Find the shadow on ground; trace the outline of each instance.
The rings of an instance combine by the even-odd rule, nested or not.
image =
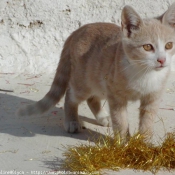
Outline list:
[[[0,94],[0,109],[1,107],[0,114],[0,133],[5,133],[16,136],[21,137],[32,137],[36,134],[37,134],[56,136],[71,137],[76,138],[82,140],[87,140],[92,135],[98,135],[96,136],[102,135],[97,132],[86,129],[82,129],[82,133],[72,134],[68,133],[64,131],[63,124],[64,113],[63,108],[58,108],[56,107],[39,117],[31,116],[33,117],[20,117],[15,115],[16,111],[20,106],[21,105],[29,104],[30,103],[34,103],[33,101],[14,96],[7,94]],[[84,116],[80,116],[80,119],[93,124],[97,124],[95,119],[88,119],[88,118]]]

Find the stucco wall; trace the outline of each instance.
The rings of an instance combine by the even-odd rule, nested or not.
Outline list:
[[[58,62],[61,49],[65,40],[69,34],[83,24],[94,22],[111,22],[120,24],[120,16],[123,6],[127,4],[134,7],[142,17],[147,17],[156,16],[162,14],[174,0],[146,0],[148,1],[140,0],[0,0],[0,72],[12,72],[41,73],[46,72],[50,73],[55,71]],[[175,64],[173,68],[175,71]]]

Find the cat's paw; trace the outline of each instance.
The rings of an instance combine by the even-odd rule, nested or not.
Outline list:
[[[64,126],[65,130],[69,133],[77,133],[81,131],[81,124],[77,121],[70,121],[68,122],[64,122]]]
[[[112,122],[110,117],[108,116],[106,117],[100,117],[102,118],[98,117],[97,120],[98,124],[99,124],[106,127],[111,127],[112,126]]]

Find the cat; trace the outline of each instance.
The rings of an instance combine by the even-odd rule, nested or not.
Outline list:
[[[122,139],[129,136],[129,125],[127,119],[127,105],[128,101],[133,101],[140,100],[140,112],[139,133],[145,135],[145,137],[152,137],[153,133],[153,127],[154,119],[157,113],[161,95],[170,72],[171,59],[175,52],[175,2],[169,8],[163,15],[157,18],[146,19],[142,19],[136,11],[131,6],[125,6],[122,11],[121,16],[121,27],[111,23],[93,23],[82,26],[71,34],[66,41],[63,48],[59,64],[50,90],[43,99],[33,104],[21,107],[18,112],[18,116],[26,116],[42,114],[57,104],[64,94],[66,94],[64,108],[65,114],[64,123],[64,127],[67,132],[73,133],[81,131],[81,126],[78,115],[78,106],[81,102],[86,100],[88,105],[95,117],[98,123],[103,126],[112,126],[114,132],[119,133]],[[107,99],[109,106],[110,116],[101,105],[101,99]]]

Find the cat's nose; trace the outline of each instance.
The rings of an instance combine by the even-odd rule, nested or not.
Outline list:
[[[166,59],[167,58],[158,58],[157,61],[158,62],[162,65],[165,63]]]

